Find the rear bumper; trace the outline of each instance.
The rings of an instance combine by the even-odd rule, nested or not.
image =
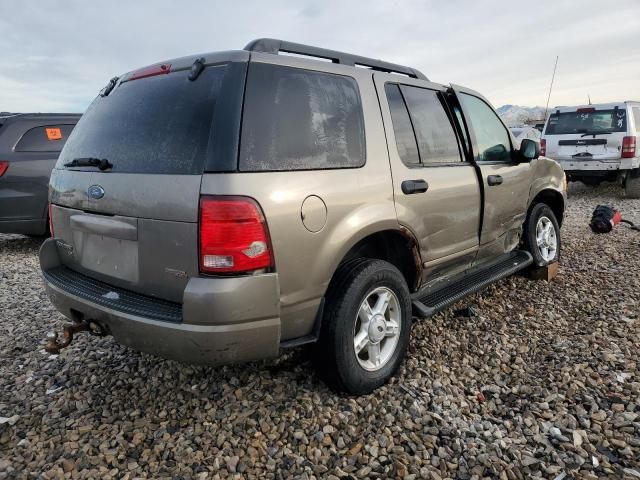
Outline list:
[[[47,272],[55,271],[61,264],[54,238],[43,242],[40,252],[40,261],[44,276],[46,290],[54,306],[68,318],[76,320],[92,320],[106,327],[118,342],[133,349],[184,362],[218,365],[251,361],[277,356],[280,342],[279,293],[277,275],[272,274],[238,278],[194,278],[190,280],[185,291],[181,317],[173,321],[160,320],[144,315],[143,310],[129,308],[113,300],[103,300],[95,294],[95,288],[89,292],[53,279]],[[135,305],[144,305],[137,294],[132,294]]]
[[[606,161],[570,159],[563,159],[557,160],[566,172],[583,171],[597,171],[608,172],[620,170],[627,170],[637,168],[640,166],[640,158],[628,158],[623,159],[611,160]]]

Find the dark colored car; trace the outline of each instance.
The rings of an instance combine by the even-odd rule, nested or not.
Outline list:
[[[80,118],[81,114],[36,113],[28,114],[12,114],[2,113],[0,117],[0,233],[18,233],[32,235],[42,235],[46,233],[48,224],[47,205],[49,177],[61,150],[73,129]]]

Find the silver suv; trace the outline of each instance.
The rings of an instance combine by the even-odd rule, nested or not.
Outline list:
[[[50,178],[52,237],[43,244],[39,257],[51,302],[74,322],[65,328],[65,340],[50,338],[49,350],[58,351],[80,330],[109,335],[130,348],[188,362],[221,364],[275,357],[282,348],[313,344],[319,370],[333,387],[357,394],[373,391],[391,376],[405,357],[413,316],[428,317],[470,293],[530,265],[542,265],[558,260],[565,195],[564,173],[555,161],[538,157],[538,143],[524,139],[520,149],[487,100],[470,89],[433,83],[415,69],[334,51],[271,39],[253,40],[244,50],[180,58],[137,70],[110,81],[83,116],[68,141]]]

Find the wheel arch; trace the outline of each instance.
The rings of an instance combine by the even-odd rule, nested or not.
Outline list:
[[[534,206],[539,203],[543,203],[549,206],[556,217],[559,226],[562,226],[564,217],[565,203],[565,199],[562,193],[552,188],[545,188],[536,194],[529,203],[526,219],[528,218]]]
[[[354,239],[348,247],[334,268],[327,292],[335,280],[340,268],[348,262],[360,258],[366,258],[384,260],[395,266],[402,274],[410,291],[415,291],[419,284],[422,272],[422,263],[416,238],[409,230],[398,225],[398,228],[384,229]]]

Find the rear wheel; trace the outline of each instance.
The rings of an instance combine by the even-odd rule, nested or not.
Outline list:
[[[539,267],[547,265],[558,260],[560,252],[561,241],[560,240],[560,229],[555,215],[549,206],[543,203],[538,203],[532,208],[525,225],[524,238],[526,249],[533,255],[534,265]]]
[[[339,271],[328,294],[320,339],[316,346],[315,363],[324,378],[333,388],[353,394],[364,394],[369,393],[385,383],[397,369],[404,358],[410,337],[411,319],[411,299],[405,279],[396,267],[382,260],[361,259],[343,266]]]
[[[629,198],[636,199],[640,198],[640,168],[629,171],[625,183],[625,195]]]

